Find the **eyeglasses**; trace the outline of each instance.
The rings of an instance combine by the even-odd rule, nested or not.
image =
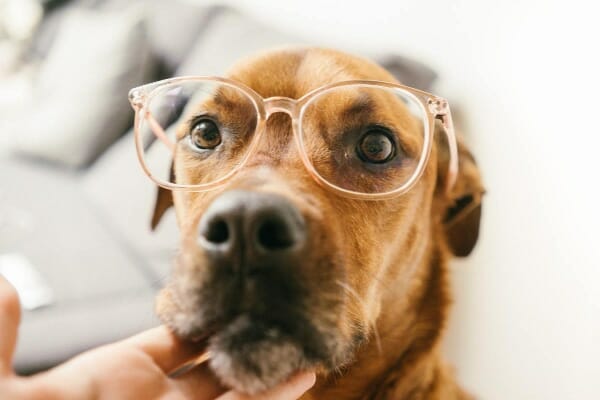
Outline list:
[[[343,196],[359,199],[384,199],[401,195],[412,188],[424,172],[433,144],[435,119],[440,119],[447,136],[450,157],[446,185],[448,191],[454,185],[458,168],[457,145],[449,106],[446,100],[426,92],[398,84],[380,81],[356,80],[333,83],[313,90],[298,99],[283,97],[264,98],[251,88],[234,80],[215,77],[177,77],[140,86],[130,90],[129,99],[135,111],[135,141],[139,160],[144,171],[156,184],[169,190],[207,191],[225,184],[258,152],[272,152],[269,157],[277,158],[284,145],[293,140],[305,168],[316,181]],[[289,114],[293,139],[286,134],[289,130],[267,130],[268,119],[275,113]]]

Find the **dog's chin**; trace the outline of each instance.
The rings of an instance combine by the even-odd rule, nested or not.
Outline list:
[[[246,315],[240,315],[222,330],[212,336],[209,343],[209,350],[211,354],[210,367],[225,386],[231,387],[241,392],[253,395],[273,387],[286,380],[296,372],[313,368],[316,363],[307,356],[306,350],[298,340],[288,335],[276,326],[270,326],[258,321],[254,321]]]

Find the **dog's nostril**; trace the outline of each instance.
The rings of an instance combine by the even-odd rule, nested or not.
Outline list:
[[[291,247],[294,243],[294,239],[290,227],[283,221],[275,219],[267,219],[260,226],[257,233],[257,239],[259,244],[264,248],[268,250],[282,250]]]
[[[204,236],[209,241],[216,244],[220,244],[226,242],[229,238],[229,229],[227,224],[224,220],[218,219],[220,220],[213,221],[209,226],[207,231]]]

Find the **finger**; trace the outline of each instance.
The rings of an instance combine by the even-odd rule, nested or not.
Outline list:
[[[187,361],[191,360],[201,355],[204,349],[204,344],[197,344],[187,343],[180,340],[164,326],[162,326],[145,331],[120,343],[123,345],[131,345],[137,347],[150,356],[154,361],[165,373],[169,373]]]
[[[213,400],[226,391],[224,387],[220,385],[216,378],[214,376],[208,369],[207,365],[201,365],[188,372],[176,378],[172,379],[173,386],[186,398],[192,398],[202,400]]]
[[[295,376],[288,381],[281,385],[268,391],[255,396],[244,395],[233,391],[229,391],[216,400],[296,400],[314,385],[316,380],[316,375],[312,372],[306,372]]]
[[[8,373],[12,372],[12,359],[16,345],[18,329],[21,313],[20,305],[18,295],[13,286],[0,275],[0,366],[0,373]]]

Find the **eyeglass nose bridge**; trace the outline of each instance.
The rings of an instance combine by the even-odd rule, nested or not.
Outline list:
[[[297,109],[298,105],[296,100],[288,97],[275,96],[263,100],[266,118],[267,119],[273,114],[278,112],[282,112],[287,114],[293,118],[297,113]]]

